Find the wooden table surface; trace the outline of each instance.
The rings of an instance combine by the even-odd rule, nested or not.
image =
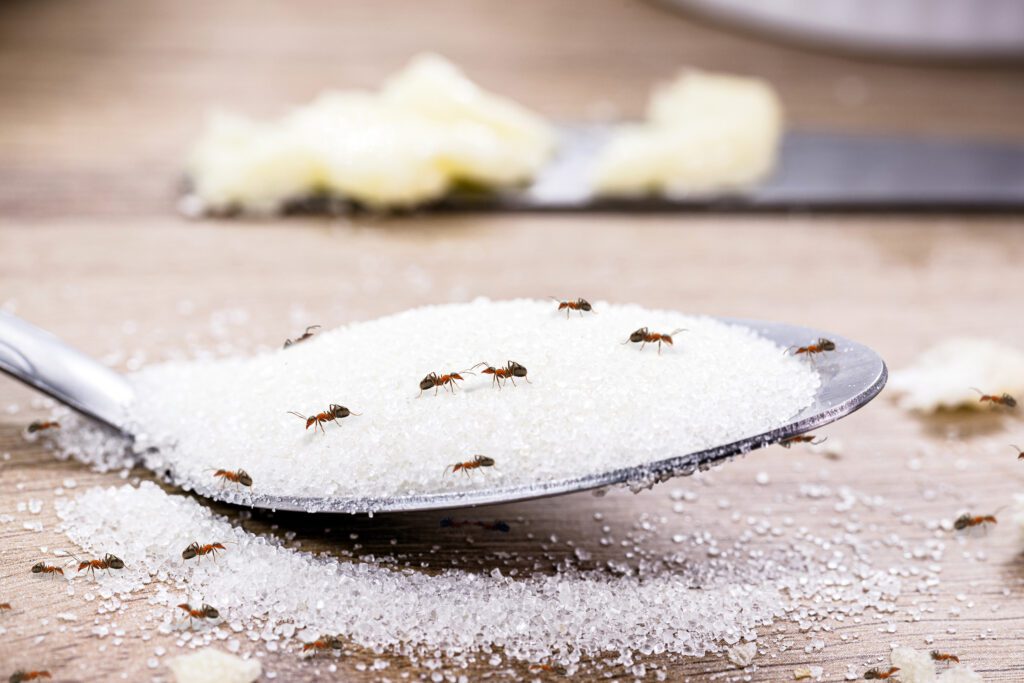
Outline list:
[[[331,326],[439,301],[477,297],[579,295],[711,314],[767,318],[831,329],[874,346],[895,369],[908,364],[925,346],[955,334],[983,335],[1022,346],[1021,266],[1024,248],[1019,216],[424,215],[394,218],[187,222],[173,212],[180,159],[209,107],[220,104],[272,115],[330,85],[370,86],[398,67],[416,50],[434,49],[464,65],[473,78],[554,118],[579,118],[612,107],[626,117],[640,112],[649,85],[686,63],[770,77],[782,92],[793,125],[1024,139],[1024,70],[1011,64],[894,65],[795,50],[732,34],[641,2],[144,3],[27,1],[0,4],[0,305],[122,368],[159,360],[171,351],[277,343],[310,322]],[[954,652],[991,680],[1024,680],[1024,561],[1008,518],[984,538],[957,539],[927,527],[963,508],[990,512],[1024,489],[1024,471],[1006,445],[1024,442],[1024,420],[988,415],[918,418],[899,411],[887,395],[825,432],[846,445],[839,461],[777,447],[750,455],[715,472],[708,494],[673,514],[669,490],[705,490],[697,481],[670,482],[638,495],[617,492],[599,500],[588,493],[514,505],[494,513],[523,520],[520,531],[470,544],[438,527],[436,514],[310,519],[302,515],[257,516],[245,523],[251,530],[282,535],[293,530],[305,549],[426,557],[432,566],[487,572],[498,550],[541,557],[540,540],[554,535],[597,549],[597,560],[622,559],[623,548],[598,549],[594,510],[624,534],[644,513],[667,518],[662,533],[646,543],[653,552],[678,550],[671,534],[714,525],[723,538],[738,536],[746,525],[722,519],[719,497],[746,516],[790,515],[798,525],[826,534],[831,526],[826,509],[792,494],[802,481],[826,482],[882,497],[883,505],[860,513],[866,539],[896,534],[908,544],[939,537],[946,543],[940,585],[926,596],[907,591],[899,602],[926,606],[923,617],[871,615],[822,636],[826,647],[805,652],[810,635],[784,622],[762,630],[771,653],[745,673],[718,655],[668,664],[669,679],[789,680],[796,665],[822,665],[827,681],[878,664],[893,642]],[[16,603],[12,613],[0,615],[0,676],[17,667],[49,668],[58,680],[151,680],[177,650],[167,640],[130,637],[146,609],[143,594],[117,617],[129,634],[120,645],[91,634],[97,607],[67,596],[59,582],[38,581],[27,569],[47,548],[71,546],[59,532],[52,502],[70,477],[83,487],[122,483],[118,476],[55,460],[21,433],[43,410],[20,384],[0,379],[0,602]],[[292,654],[259,653],[278,680],[312,680],[325,665],[302,663]],[[358,668],[374,658],[366,652],[339,661],[336,678],[369,681],[381,676]],[[395,658],[383,676],[430,673]],[[572,547],[549,546],[551,565],[572,554]],[[32,498],[45,502],[38,515],[18,508]],[[757,472],[769,473],[769,486],[754,486]],[[149,667],[157,646],[171,649]],[[73,623],[55,619],[57,613],[76,613]]]

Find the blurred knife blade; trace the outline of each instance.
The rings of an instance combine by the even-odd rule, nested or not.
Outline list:
[[[447,208],[553,211],[630,210],[696,211],[701,210],[801,210],[1010,211],[1024,209],[1024,145],[1004,143],[903,136],[882,136],[793,130],[784,136],[776,169],[768,179],[750,190],[702,196],[614,198],[595,197],[589,186],[590,170],[597,155],[613,132],[611,125],[571,125],[561,128],[559,154],[529,186],[490,194],[456,191],[442,205]]]

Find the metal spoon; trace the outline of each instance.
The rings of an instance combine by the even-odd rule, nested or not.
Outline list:
[[[872,400],[882,389],[888,377],[883,360],[869,348],[851,340],[814,329],[780,323],[723,318],[722,322],[743,325],[784,347],[804,346],[823,336],[836,342],[836,350],[813,360],[822,382],[813,402],[784,425],[729,443],[641,465],[589,474],[575,478],[477,490],[410,495],[388,498],[293,497],[260,490],[242,494],[210,486],[208,482],[176,482],[214,499],[268,509],[319,512],[382,512],[456,508],[551,496],[619,484],[642,488],[675,476],[684,476],[726,459],[810,431],[848,415]],[[133,387],[124,377],[61,342],[56,337],[12,315],[0,312],[0,369],[58,401],[125,434],[125,409],[133,398]]]

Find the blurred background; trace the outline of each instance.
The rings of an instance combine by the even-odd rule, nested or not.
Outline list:
[[[0,5],[0,212],[1,216],[148,214],[172,212],[184,157],[211,107],[221,106],[258,117],[272,117],[328,88],[376,87],[420,51],[437,51],[457,63],[481,86],[508,96],[554,120],[640,116],[652,86],[687,65],[766,78],[780,91],[791,127],[837,130],[935,134],[1019,141],[1024,137],[1024,88],[1022,2],[872,2],[853,0],[811,3],[760,3],[700,1],[584,0],[504,2],[488,0],[349,2],[152,2],[132,4],[108,1],[10,0]]]

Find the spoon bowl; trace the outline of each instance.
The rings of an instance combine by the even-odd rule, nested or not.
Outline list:
[[[813,402],[781,426],[750,435],[736,441],[639,465],[555,480],[461,491],[450,491],[383,498],[373,497],[295,497],[260,490],[241,494],[229,488],[210,487],[208,482],[177,482],[212,499],[259,508],[290,511],[364,513],[431,510],[504,503],[621,485],[637,490],[677,476],[688,475],[722,461],[827,425],[861,408],[879,394],[887,379],[886,364],[873,350],[854,341],[824,331],[782,323],[725,318],[721,322],[748,327],[761,336],[786,348],[824,337],[835,341],[836,351],[811,359],[821,381]],[[63,404],[130,437],[125,423],[126,409],[133,399],[133,387],[124,377],[40,329],[12,315],[0,311],[0,369]]]

